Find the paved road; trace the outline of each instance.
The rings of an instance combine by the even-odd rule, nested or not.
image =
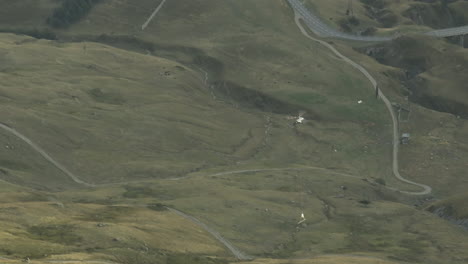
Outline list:
[[[142,26],[141,29],[144,30],[148,25],[151,21],[153,19],[163,6],[167,0],[162,0],[161,2],[150,16]]]
[[[468,25],[466,26],[464,26],[451,28],[436,30],[424,33],[425,35],[437,37],[444,37],[457,36],[464,35],[468,34]]]
[[[30,146],[44,158],[51,163],[65,174],[75,182],[82,185],[89,187],[93,187],[96,185],[88,183],[82,180],[78,177],[72,173],[64,166],[58,162],[50,156],[41,148],[33,142],[28,138],[7,125],[0,122],[0,128],[14,135],[26,143]]]
[[[301,2],[300,0],[287,0],[291,6],[302,18],[305,24],[318,36],[326,38],[329,37],[333,38],[337,38],[349,40],[371,42],[375,42],[390,41],[398,36],[363,36],[341,32],[333,28],[325,23],[316,15],[312,11],[307,9]],[[464,26],[460,27],[451,28],[436,30],[424,33],[422,33],[429,36],[438,37],[443,37],[463,35],[468,34],[468,26]]]
[[[403,193],[413,195],[425,195],[429,194],[433,190],[429,186],[411,181],[401,176],[399,172],[398,154],[399,150],[399,130],[397,117],[392,107],[391,103],[381,90],[379,90],[379,96],[382,100],[390,113],[392,119],[393,127],[393,155],[392,168],[394,176],[399,180],[408,184],[414,185],[419,187],[423,189],[423,191],[417,192],[404,191],[389,187],[387,188]],[[308,38],[313,40],[328,48],[336,55],[347,63],[361,72],[371,83],[374,89],[377,89],[377,82],[373,76],[363,67],[342,54],[337,50],[333,46],[326,42],[315,38],[309,35],[302,25],[301,20],[305,21],[302,14],[295,10],[295,20],[302,33]]]

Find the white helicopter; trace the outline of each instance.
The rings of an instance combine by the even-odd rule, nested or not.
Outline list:
[[[303,124],[305,120],[306,119],[302,116],[307,112],[303,111],[299,111],[298,116],[291,116],[285,117],[290,120],[295,120],[294,125],[299,124]]]

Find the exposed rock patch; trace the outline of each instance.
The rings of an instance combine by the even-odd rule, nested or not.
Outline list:
[[[445,0],[441,1],[420,1],[420,3],[411,4],[410,8],[406,10],[402,15],[410,19],[415,23],[419,25],[425,25],[436,29],[452,27],[465,25],[467,23],[466,12],[467,5],[461,1],[448,1]]]
[[[452,206],[448,205],[449,206],[439,206],[441,207],[434,206],[430,206],[428,209],[430,212],[454,224],[458,225],[467,230],[468,230],[468,218],[458,218],[454,216],[455,212],[454,208]]]

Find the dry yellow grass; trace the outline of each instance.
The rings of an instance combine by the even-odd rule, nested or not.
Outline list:
[[[259,259],[249,262],[240,262],[241,264],[245,264],[249,263],[254,264],[344,264],[342,263],[351,264],[396,264],[399,262],[395,262],[381,259],[374,257],[363,256],[341,255],[343,256],[337,255],[332,255],[328,256],[326,255],[324,256],[319,256],[312,258],[308,259],[296,260],[293,259],[289,260],[267,259]]]
[[[197,225],[169,211],[163,211],[159,212],[144,208],[135,208],[123,206],[111,207],[102,205],[84,204],[63,204],[58,201],[42,202],[2,203],[0,207],[2,214],[0,220],[2,227],[0,234],[0,247],[3,252],[13,252],[12,258],[30,257],[32,259],[40,259],[46,257],[40,254],[59,255],[72,251],[77,252],[87,250],[98,250],[102,252],[115,248],[140,248],[144,246],[150,249],[165,250],[174,254],[183,253],[217,255],[228,255],[223,246]],[[73,227],[66,232],[65,237],[76,236],[76,241],[67,240],[63,237],[55,237],[54,233],[44,230],[41,235],[34,233],[32,227],[50,228],[48,230],[57,230],[62,224]],[[99,222],[103,226],[98,226]]]

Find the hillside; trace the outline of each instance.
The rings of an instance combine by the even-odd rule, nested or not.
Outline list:
[[[446,1],[442,1],[436,0],[432,1],[404,0],[395,1],[389,0],[344,0],[328,1],[324,0],[306,0],[305,3],[314,10],[329,23],[342,31],[358,33],[367,35],[382,34],[389,34],[426,31],[434,29],[462,26],[468,24],[468,4],[464,0]]]
[[[174,44],[151,42],[155,55],[182,63],[148,68],[143,62],[155,63],[154,56],[132,55],[132,59],[124,57],[117,62],[95,57],[93,43],[68,44],[74,53],[67,53],[73,65],[96,64],[88,71],[100,75],[109,63],[115,63],[113,72],[109,71],[107,81],[89,80],[82,84],[89,109],[88,116],[79,118],[87,124],[87,130],[81,128],[79,119],[71,122],[66,134],[76,133],[75,142],[68,142],[67,153],[56,152],[57,146],[42,145],[46,150],[53,149],[57,156],[67,155],[78,162],[65,164],[74,172],[90,182],[103,182],[130,179],[176,176],[199,169],[244,162],[243,166],[269,164],[284,166],[290,164],[319,165],[323,167],[339,167],[369,176],[376,174],[381,164],[388,164],[388,158],[370,153],[388,153],[388,148],[376,143],[383,140],[382,136],[390,132],[384,128],[388,121],[384,108],[373,99],[373,94],[363,87],[364,79],[346,71],[350,68],[326,54],[317,57],[316,53],[304,53],[311,59],[305,59],[302,50],[321,49],[301,38],[299,43],[289,34],[299,34],[288,19],[287,6],[280,5],[269,7],[277,9],[265,11],[265,21],[268,11],[283,15],[284,26],[278,21],[279,30],[272,26],[271,32],[257,33],[263,30],[259,25],[253,32],[246,32],[241,28],[231,31],[232,36],[219,33],[220,39],[207,40],[203,35],[189,37],[212,44],[209,48],[192,40],[194,47],[183,47],[169,35],[187,36],[186,32],[204,33],[192,30],[191,26],[171,17],[171,5],[167,4],[166,11],[168,22],[174,29],[162,30],[163,25],[148,27],[148,33],[134,41],[121,37],[99,38],[112,46],[132,48],[133,43],[148,43],[153,37],[151,32],[167,32],[158,34],[158,38]],[[307,111],[305,118],[311,121],[296,130],[285,117],[296,114],[301,110]],[[42,139],[52,134],[46,130],[31,139],[48,144],[64,145],[65,140],[58,137]],[[78,79],[91,73],[78,69],[64,68],[57,64],[60,76],[71,72]],[[162,94],[156,85],[167,91],[165,80],[174,82],[169,87],[181,87],[158,99],[151,94]],[[157,105],[156,102],[176,97],[181,94],[176,108],[167,103]],[[132,72],[123,72],[117,63],[131,63]],[[16,128],[28,136],[29,125],[15,124]],[[99,121],[92,129],[87,122],[94,119],[90,114],[95,113]],[[312,60],[316,61],[311,71],[303,72]],[[108,151],[113,153],[112,162],[103,162],[99,157],[109,160]],[[89,23],[75,25],[77,33]],[[271,134],[265,139],[265,129],[271,125]],[[218,11],[228,18],[230,9]],[[60,121],[64,130],[67,118],[63,116]],[[343,161],[350,158],[355,161],[353,166]],[[130,152],[136,154],[138,161],[132,161]],[[234,22],[246,20],[231,15]],[[207,71],[208,85],[204,85],[205,76],[203,71]],[[359,99],[367,101],[363,106],[356,103]],[[359,142],[351,142],[349,138],[362,138]],[[138,89],[138,94],[132,93],[133,99],[125,97]],[[188,91],[193,91],[189,98],[182,94]],[[174,132],[170,123],[179,124]],[[196,113],[197,119],[184,113]],[[171,165],[168,160],[182,160]],[[185,105],[186,100],[191,100],[191,107]],[[95,9],[97,15],[102,5],[98,5]],[[252,34],[263,37],[252,40]],[[358,156],[350,154],[359,149]],[[85,52],[91,55],[86,62]],[[337,72],[341,78],[332,78]],[[146,146],[142,149],[137,142]],[[218,25],[220,31],[225,25]],[[272,34],[278,30],[283,33]],[[74,117],[74,111],[68,113]]]
[[[439,201],[433,203],[426,208],[429,211],[439,216],[440,217],[449,221],[466,229],[468,229],[468,208],[466,204],[467,196],[465,193],[460,195],[456,195],[452,197]]]
[[[199,227],[177,215],[148,205],[162,203],[192,215],[219,232],[243,251],[258,258],[312,258],[323,254],[340,255],[335,259],[347,259],[346,255],[356,254],[375,258],[375,262],[387,259],[399,262],[415,262],[442,263],[448,259],[453,263],[462,263],[466,257],[466,235],[436,216],[397,202],[396,195],[382,188],[358,179],[315,170],[295,171],[229,174],[216,176],[195,175],[178,181],[164,180],[113,187],[104,187],[93,190],[69,191],[57,193],[32,192],[26,189],[18,191],[12,190],[2,194],[2,222],[4,239],[0,245],[3,256],[19,259],[29,257],[34,260],[69,259],[114,260],[135,258],[163,260],[181,255],[201,261],[208,256],[229,260],[229,254]],[[308,219],[304,225],[296,225],[302,211]],[[347,186],[346,190],[341,190],[340,185]]]
[[[28,258],[34,263],[168,263],[245,263],[282,263],[467,263],[468,234],[456,225],[431,213],[452,203],[459,217],[468,184],[464,172],[466,165],[468,124],[462,113],[450,108],[458,101],[463,110],[467,100],[463,90],[466,51],[449,42],[408,36],[389,43],[372,46],[329,40],[332,45],[367,68],[378,79],[380,87],[393,102],[411,106],[410,122],[401,122],[401,132],[411,132],[410,144],[400,147],[401,173],[405,178],[432,186],[433,193],[419,197],[399,191],[422,191],[417,187],[397,180],[392,173],[392,125],[389,113],[364,76],[322,46],[304,37],[298,29],[291,10],[285,1],[257,0],[227,1],[209,0],[168,0],[152,20],[147,20],[159,2],[122,0],[98,1],[65,27],[52,27],[47,21],[65,2],[20,0],[0,11],[10,16],[0,19],[1,31],[52,36],[42,39],[8,33],[0,33],[0,146],[0,226],[0,262],[18,263]],[[384,1],[398,17],[398,23],[387,29],[372,19],[365,22],[384,31],[426,30],[432,25],[419,26],[404,14],[403,9],[415,3]],[[320,11],[336,15],[338,2],[315,1]],[[355,2],[355,12],[367,12],[363,2]],[[305,123],[293,124],[299,112],[304,112]],[[38,11],[26,19],[23,13],[34,8]],[[236,250],[249,257],[237,259],[232,253]],[[427,98],[439,103],[444,99],[448,102],[441,108]]]
[[[124,179],[163,178],[202,168],[207,158],[211,161],[211,166],[215,166],[217,162],[224,163],[228,158],[219,155],[220,152],[240,159],[245,155],[251,155],[256,145],[260,145],[264,131],[264,118],[232,107],[221,107],[221,103],[214,101],[204,86],[202,75],[179,64],[165,59],[130,53],[102,45],[90,43],[72,44],[61,44],[4,34],[1,47],[4,60],[10,62],[3,65],[1,82],[2,106],[2,119],[6,123],[37,142],[85,180],[91,182],[118,181]],[[26,151],[31,158],[42,165],[29,165],[25,159],[21,164],[9,153],[3,152],[2,164],[5,169],[37,174],[37,166],[48,167],[20,141],[5,135],[14,155],[20,150]],[[47,186],[52,187],[48,180],[31,175],[19,177],[18,181],[45,182]],[[60,186],[56,170],[39,174],[47,175],[54,184]],[[185,155],[182,161],[169,164]],[[42,50],[40,56],[33,56],[38,50]],[[199,112],[195,117],[186,114]]]
[[[464,192],[466,182],[464,170],[466,163],[464,157],[467,147],[466,104],[467,100],[465,85],[466,77],[463,71],[468,55],[464,49],[447,41],[415,35],[400,37],[392,42],[374,45],[356,46],[348,54],[360,60],[382,78],[391,93],[395,94],[394,101],[403,107],[401,114],[400,130],[411,134],[413,141],[408,145],[402,146],[400,162],[404,173],[437,188],[434,193],[445,197]],[[381,66],[372,69],[376,62]],[[366,54],[369,58],[361,58]]]
[[[365,53],[371,55],[378,61],[383,64],[402,69],[404,72],[402,79],[408,91],[408,95],[410,100],[423,106],[437,111],[450,113],[463,118],[468,118],[468,94],[463,85],[468,81],[467,76],[462,74],[464,68],[468,67],[468,51],[462,47],[441,41],[435,41],[428,37],[413,36],[411,37],[402,37],[393,42],[380,45],[365,49]]]

